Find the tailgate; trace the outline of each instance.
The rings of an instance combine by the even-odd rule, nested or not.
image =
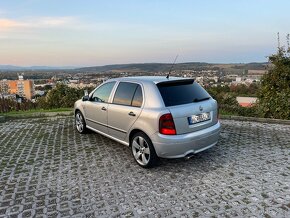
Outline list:
[[[178,134],[184,134],[200,130],[211,126],[217,123],[218,119],[217,118],[217,103],[214,99],[210,99],[205,101],[175,106],[168,107],[173,117],[177,133]]]

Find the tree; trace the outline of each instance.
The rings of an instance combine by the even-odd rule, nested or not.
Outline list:
[[[80,99],[84,94],[84,89],[68,87],[67,85],[60,83],[58,83],[54,88],[49,91],[48,92],[46,96],[37,98],[37,103],[39,108],[49,109],[53,108],[72,107],[73,107],[74,104],[76,100]],[[88,89],[91,90],[91,89],[92,88]]]
[[[289,37],[289,33],[287,36],[288,45],[287,48],[278,46],[278,50],[276,54],[274,54],[269,57],[269,61],[272,65],[268,72],[262,77],[261,81],[261,85],[260,89],[258,93],[258,107],[262,116],[271,118],[284,119],[290,119],[290,56]]]

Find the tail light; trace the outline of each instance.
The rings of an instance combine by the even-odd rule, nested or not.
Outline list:
[[[165,114],[160,117],[159,122],[159,131],[161,134],[168,135],[176,135],[176,131],[175,126],[172,115],[170,114],[172,113],[167,113],[169,114]]]

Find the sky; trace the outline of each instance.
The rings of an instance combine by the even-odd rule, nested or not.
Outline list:
[[[0,65],[37,66],[97,66],[110,64],[143,63],[161,62],[172,63],[178,54],[178,63],[187,62],[230,63],[267,62],[267,56],[277,51],[277,33],[280,32],[281,44],[286,44],[286,34],[290,32],[290,0],[162,0],[0,0]]]

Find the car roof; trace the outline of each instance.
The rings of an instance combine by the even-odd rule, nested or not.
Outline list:
[[[181,80],[191,79],[192,81],[192,78],[176,77],[172,77],[166,78],[166,76],[138,76],[134,77],[126,77],[114,78],[107,81],[116,81],[139,82],[152,82],[156,84],[158,83],[170,81]]]

